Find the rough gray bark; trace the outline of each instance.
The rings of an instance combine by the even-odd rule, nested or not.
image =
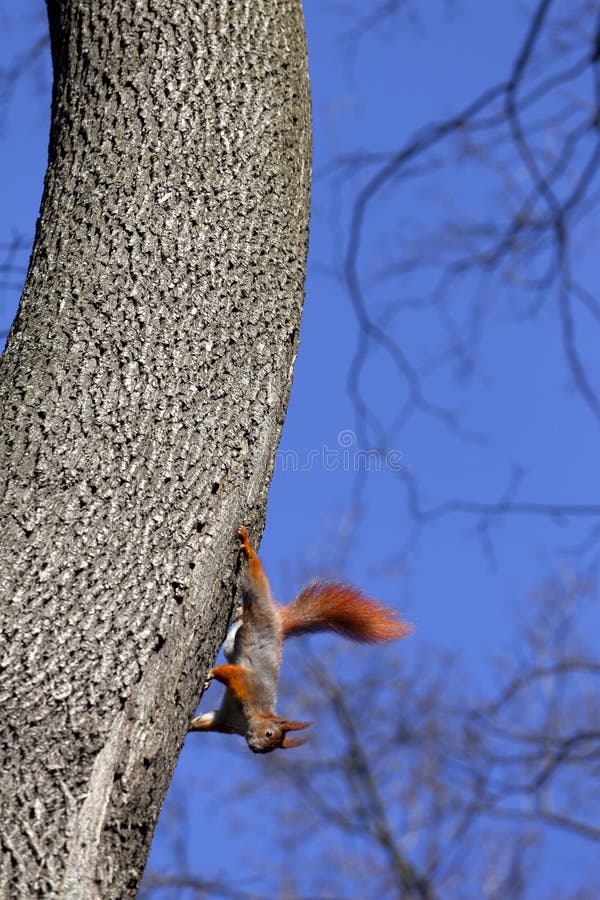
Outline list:
[[[1,622],[0,741],[3,756],[0,876],[6,896],[123,898],[135,893],[160,807],[206,672],[222,640],[234,593],[235,527],[242,521],[259,528],[290,386],[303,296],[310,165],[310,119],[304,31],[299,0],[48,0],[55,78],[48,172],[30,269],[19,312],[0,369]]]

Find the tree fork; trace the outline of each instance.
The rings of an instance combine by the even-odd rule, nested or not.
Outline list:
[[[0,826],[0,890],[6,897],[124,897],[134,895],[143,871],[153,828],[205,676],[223,637],[234,592],[235,528],[241,520],[260,527],[291,382],[303,296],[310,178],[310,107],[303,20],[299,0],[114,0],[48,0],[54,76],[49,162],[33,253],[21,303],[0,368],[0,521],[2,819]]]

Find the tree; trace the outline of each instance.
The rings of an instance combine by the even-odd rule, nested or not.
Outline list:
[[[341,155],[327,170],[336,187],[335,202],[348,211],[343,217],[346,239],[338,268],[359,330],[348,378],[359,440],[387,450],[415,418],[431,420],[447,438],[484,445],[493,439],[490,427],[473,426],[459,411],[469,387],[480,387],[486,373],[482,350],[488,332],[501,321],[514,323],[525,334],[530,323],[551,318],[558,335],[557,367],[563,367],[594,428],[600,420],[600,389],[588,341],[600,322],[596,270],[590,263],[600,164],[598,101],[600,89],[600,16],[594,0],[533,0],[524,11],[523,33],[506,72],[497,82],[478,88],[452,115],[425,123],[391,152],[364,151]],[[429,523],[451,515],[472,518],[485,550],[492,556],[490,530],[500,516],[591,521],[596,534],[600,505],[593,495],[584,503],[556,497],[554,482],[548,488],[549,498],[529,499],[526,494],[526,467],[517,461],[506,473],[500,486],[486,483],[484,497],[449,496],[433,502],[425,483],[406,467],[397,469],[398,495],[418,533]],[[379,4],[366,15],[360,5],[348,37],[353,45],[406,7],[394,0]],[[383,409],[369,367],[376,350],[383,356],[399,400]],[[414,319],[427,322],[425,344],[413,339]],[[400,218],[392,235],[384,206],[394,205]],[[359,499],[366,479],[360,474],[356,494]]]
[[[9,896],[126,897],[137,889],[156,818],[207,669],[222,639],[233,596],[234,527],[243,519],[258,531],[289,391],[303,295],[310,165],[310,120],[302,10],[297,0],[261,0],[253,5],[181,2],[104,4],[48,1],[54,80],[48,168],[37,233],[21,305],[1,365],[1,469],[2,697],[3,803],[1,877]]]

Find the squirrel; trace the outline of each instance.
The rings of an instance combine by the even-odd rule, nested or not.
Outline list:
[[[306,728],[313,723],[294,721],[278,716],[275,712],[276,689],[281,664],[283,640],[294,635],[329,630],[359,642],[375,643],[399,639],[410,633],[411,626],[397,618],[395,612],[369,599],[357,588],[341,583],[316,582],[306,586],[288,606],[282,606],[273,601],[268,580],[259,558],[251,544],[246,529],[241,525],[237,531],[242,555],[246,562],[241,578],[242,603],[234,616],[234,623],[222,647],[228,663],[211,668],[203,689],[216,679],[227,687],[220,708],[200,715],[192,720],[189,730],[242,734],[253,753],[267,753],[279,748],[286,749],[304,744],[305,740],[292,737],[288,733]]]

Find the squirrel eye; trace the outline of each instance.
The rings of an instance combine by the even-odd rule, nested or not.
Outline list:
[[[266,730],[265,734],[266,738],[270,738],[273,736],[273,732],[270,730]]]

